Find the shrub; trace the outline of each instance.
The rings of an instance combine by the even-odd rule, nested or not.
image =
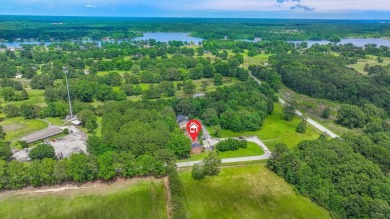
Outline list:
[[[243,140],[229,139],[219,142],[216,146],[216,149],[219,151],[234,151],[239,149],[240,148],[246,148],[247,146],[247,141]]]
[[[325,119],[328,119],[330,116],[331,111],[330,107],[326,107],[322,112],[321,117]]]
[[[307,128],[307,124],[306,120],[302,120],[298,125],[296,129],[296,132],[301,133],[306,133]]]
[[[37,146],[30,151],[29,156],[32,160],[47,158],[55,158],[55,151],[52,145],[41,144]]]
[[[18,142],[20,146],[24,149],[24,148],[28,148],[28,143],[26,141],[22,140]]]

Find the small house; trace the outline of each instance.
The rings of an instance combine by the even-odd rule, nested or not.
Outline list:
[[[202,150],[202,145],[198,142],[196,142],[192,144],[191,147],[191,154],[198,154],[202,153],[203,149]]]

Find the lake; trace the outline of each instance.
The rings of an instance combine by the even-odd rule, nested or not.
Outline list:
[[[197,45],[204,40],[202,38],[192,37],[191,38],[190,33],[172,32],[165,33],[161,32],[146,32],[143,37],[134,38],[137,40],[143,40],[154,39],[161,42],[167,42],[175,40],[178,41],[189,42],[187,43],[193,42]],[[367,44],[376,44],[379,46],[385,46],[390,47],[390,40],[383,39],[377,38],[350,38],[346,39],[342,39],[341,42],[335,44],[344,44],[351,43],[357,46],[362,47]],[[0,42],[0,44],[4,44],[8,47],[16,48],[20,48],[20,44],[40,44],[40,42],[14,42],[10,43],[5,41],[4,43]],[[287,42],[299,43],[303,42],[307,42],[309,47],[315,44],[325,45],[332,42],[324,40],[318,41],[309,40],[307,41],[289,41]],[[45,46],[51,44],[50,42],[45,42]],[[248,42],[252,42],[254,41],[248,40],[243,40]],[[108,42],[114,42],[113,40]],[[100,45],[100,42],[97,43]],[[122,41],[117,41],[120,42]]]
[[[172,33],[154,32],[143,33],[144,36],[142,37],[135,38],[135,40],[142,40],[155,39],[156,41],[165,42],[173,41],[173,40],[178,41],[189,42],[187,43],[193,42],[197,45],[200,44],[198,43],[203,41],[203,39],[202,38],[192,37],[191,38],[190,33],[176,33],[170,32]]]
[[[383,39],[377,38],[348,38],[346,39],[342,39],[341,42],[335,43],[338,44],[346,44],[351,43],[355,45],[355,46],[362,47],[367,44],[375,44],[379,47],[380,46],[385,46],[390,47],[390,40]],[[299,43],[303,42],[307,42],[309,47],[310,47],[315,44],[325,45],[333,42],[328,41],[324,40],[318,41],[309,40],[307,41],[289,41],[287,42]]]

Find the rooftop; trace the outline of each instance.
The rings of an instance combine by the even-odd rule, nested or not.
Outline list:
[[[30,143],[45,139],[61,133],[64,131],[58,127],[49,127],[47,128],[33,133],[25,136],[21,138],[23,140],[27,142],[28,143]]]

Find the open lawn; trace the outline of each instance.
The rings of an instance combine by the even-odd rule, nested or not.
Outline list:
[[[264,153],[264,151],[256,144],[252,142],[248,142],[248,146],[245,149],[241,148],[235,151],[231,151],[219,152],[219,155],[222,159],[227,158],[245,157],[250,156],[256,156],[263,155]],[[197,154],[192,154],[189,160],[191,161],[194,161],[201,160],[207,156],[207,152],[203,152],[205,153]],[[181,160],[178,162],[183,162],[188,161],[188,159],[184,159],[186,160]]]
[[[348,65],[347,67],[351,67],[353,68],[360,73],[364,75],[367,75],[367,72],[364,71],[364,68],[367,63],[370,66],[379,65],[383,66],[388,65],[390,64],[390,58],[386,57],[381,58],[385,61],[381,62],[383,63],[379,63],[377,60],[377,56],[367,56],[367,59],[358,59],[358,62],[355,64]]]
[[[59,118],[49,117],[47,118],[46,118],[48,122],[52,123],[54,125],[61,126],[65,126],[67,124],[64,120],[63,118]]]
[[[274,111],[272,115],[268,115],[265,120],[262,129],[258,131],[247,132],[241,133],[236,133],[229,130],[222,130],[222,137],[226,138],[230,137],[249,136],[258,136],[267,146],[271,151],[277,143],[284,143],[290,148],[294,147],[303,140],[312,140],[319,137],[319,132],[312,127],[313,126],[308,125],[307,132],[303,134],[295,132],[297,126],[301,120],[299,117],[295,117],[292,121],[288,121],[284,120],[282,111],[283,107],[278,103],[276,103]],[[213,133],[210,128],[209,129],[210,133]]]
[[[166,198],[162,179],[144,179],[140,180],[118,182],[111,184],[99,184],[86,188],[82,188],[74,190],[68,190],[41,194],[39,193],[32,193],[12,195],[8,195],[4,198],[0,193],[0,218],[6,219],[21,218],[92,218],[109,218],[113,219],[132,218],[140,218],[144,219],[151,218],[167,218],[166,207]]]
[[[243,66],[245,67],[249,67],[251,65],[259,65],[263,63],[268,62],[268,58],[273,55],[269,54],[262,54],[252,57],[248,56],[247,53],[244,53],[244,62]]]
[[[24,136],[33,132],[38,131],[44,129],[48,127],[48,125],[45,121],[37,119],[33,119],[29,120],[22,117],[17,117],[15,118],[6,118],[4,121],[0,122],[0,124],[4,129],[7,134],[5,140],[8,141],[14,140]]]
[[[230,167],[223,168],[219,176],[209,177],[199,181],[193,180],[190,173],[186,172],[180,174],[184,186],[186,206],[187,218],[204,218],[217,219],[238,218],[242,219],[263,218],[306,218],[310,219],[315,218],[330,218],[329,213],[308,199],[294,193],[293,188],[282,179],[272,172],[267,169],[263,164],[254,164],[254,165]]]

